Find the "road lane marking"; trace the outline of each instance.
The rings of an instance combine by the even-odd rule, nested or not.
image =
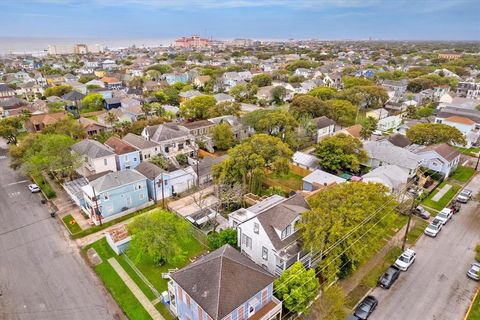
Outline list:
[[[24,183],[29,182],[29,180],[23,180],[15,182],[14,182],[4,185],[7,186],[11,186]]]

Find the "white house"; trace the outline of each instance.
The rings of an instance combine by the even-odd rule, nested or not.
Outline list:
[[[402,119],[397,115],[393,115],[378,120],[377,129],[383,132],[385,131],[398,129],[397,128],[402,124]]]
[[[97,141],[93,140],[86,139],[77,143],[72,146],[72,151],[77,153],[84,157],[84,162],[81,168],[80,167],[77,171],[85,177],[104,172],[109,171],[113,172],[117,171],[116,154],[104,145]]]
[[[451,117],[443,118],[437,117],[435,121],[436,123],[440,123],[448,125],[454,127],[460,131],[464,136],[466,141],[466,145],[464,147],[468,148],[472,147],[472,144],[476,143],[478,138],[476,127],[476,122],[468,118],[460,116],[449,116]]]
[[[400,190],[407,182],[409,177],[407,172],[398,166],[396,165],[385,165],[374,169],[366,174],[362,176],[362,181],[367,182],[371,182],[380,183],[384,185],[388,188],[390,192],[395,193]]]
[[[337,176],[321,170],[317,169],[302,179],[303,183],[303,190],[308,191],[313,191],[328,185],[336,183],[342,183],[348,181],[345,179]]]
[[[447,177],[451,175],[457,168],[460,161],[460,153],[456,149],[444,143],[440,144],[429,146],[424,147],[416,151],[416,155],[417,154],[421,161],[421,165],[429,169],[437,172]]]
[[[309,267],[311,263],[309,253],[303,249],[300,240],[300,233],[298,229],[298,223],[303,212],[309,210],[309,206],[303,197],[298,194],[292,197],[286,198],[278,195],[274,195],[248,208],[243,208],[234,212],[229,215],[229,224],[237,229],[238,235],[238,242],[242,253],[267,270],[272,274],[279,275],[297,261],[300,261]]]
[[[317,132],[316,133],[316,141],[317,143],[322,139],[331,135],[335,132],[335,121],[332,120],[324,116],[316,118],[315,117],[312,121],[315,123]]]
[[[292,157],[292,161],[296,166],[309,170],[314,170],[319,168],[319,159],[313,155],[298,151],[297,150]]]

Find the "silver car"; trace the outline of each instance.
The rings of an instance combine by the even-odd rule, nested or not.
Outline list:
[[[443,226],[443,223],[438,219],[434,219],[426,228],[424,231],[425,234],[432,237],[436,237],[437,235],[441,230]]]
[[[477,281],[480,280],[480,274],[479,276],[480,268],[480,263],[472,263],[468,271],[467,272],[467,276],[472,279]]]
[[[466,189],[465,189],[460,192],[461,193],[457,196],[456,200],[459,202],[463,203],[467,203],[471,197],[473,193],[472,190]]]

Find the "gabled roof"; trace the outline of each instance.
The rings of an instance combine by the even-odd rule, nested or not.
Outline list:
[[[399,133],[389,136],[388,141],[391,143],[395,146],[399,147],[404,148],[412,144],[412,141],[407,137],[406,136]]]
[[[95,180],[90,182],[89,186],[85,186],[84,189],[89,187],[93,187],[96,194],[106,191],[129,184],[139,181],[146,180],[145,176],[135,170],[123,170],[109,173]]]
[[[14,89],[10,87],[3,83],[0,83],[0,92],[10,92],[15,91]]]
[[[229,245],[225,245],[184,268],[173,273],[170,277],[214,320],[218,320],[222,319],[237,308],[273,282],[275,278],[248,258],[233,248]]]
[[[85,96],[85,95],[77,91],[74,90],[62,96],[62,99],[72,101],[77,101],[82,100]]]
[[[325,116],[321,116],[321,117],[314,118],[313,121],[316,125],[317,129],[322,129],[328,127],[332,125],[335,125],[335,121],[330,119],[329,118]]]
[[[104,144],[108,147],[110,147],[117,155],[121,155],[137,151],[137,149],[132,146],[131,145],[116,137],[110,137],[110,138],[106,140]]]
[[[105,146],[99,142],[94,140],[85,139],[77,143],[72,146],[72,150],[82,155],[85,155],[93,159],[114,155],[114,152],[109,149]]]
[[[415,154],[405,149],[380,141],[365,141],[364,144],[364,148],[367,153],[369,158],[378,160],[382,162],[390,164],[394,164],[404,168],[413,169],[417,168],[421,159]]]
[[[424,152],[433,151],[437,152],[440,156],[442,156],[445,160],[450,161],[454,160],[456,157],[460,155],[459,151],[449,145],[445,143],[440,144],[428,146],[427,146],[417,151],[418,155]]]
[[[152,141],[147,140],[139,136],[132,133],[128,133],[124,138],[123,136],[123,140],[134,147],[138,149],[144,149],[153,148],[157,146],[158,146],[158,144]]]
[[[154,180],[157,177],[162,173],[163,173],[167,172],[158,166],[152,163],[147,161],[142,161],[136,168],[137,171],[142,174],[150,180]]]
[[[475,123],[474,121],[468,118],[459,116],[450,116],[450,117],[443,119],[446,121],[452,122],[469,125],[474,125]]]
[[[149,135],[151,140],[158,142],[188,136],[188,133],[181,130],[176,124],[171,123],[162,124],[153,126],[149,126],[145,128]]]

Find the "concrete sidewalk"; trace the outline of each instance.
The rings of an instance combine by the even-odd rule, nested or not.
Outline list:
[[[121,266],[115,258],[109,258],[108,261],[109,263],[114,269],[123,281],[127,286],[152,318],[154,320],[165,320],[152,303],[134,282],[126,272]]]

